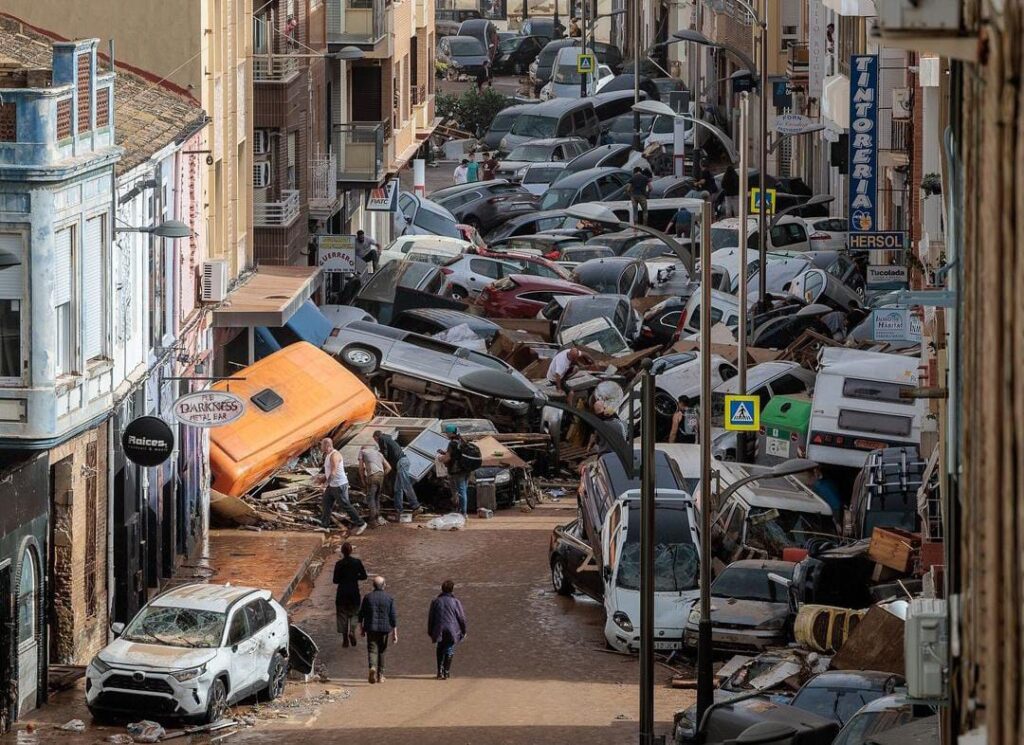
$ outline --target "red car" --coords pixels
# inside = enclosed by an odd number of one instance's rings
[[[486,317],[497,318],[534,318],[556,295],[591,295],[598,294],[589,288],[565,280],[545,278],[520,274],[513,274],[494,282],[484,288],[478,298],[477,303]]]

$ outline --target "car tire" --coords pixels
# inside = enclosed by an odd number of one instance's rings
[[[283,694],[286,684],[288,668],[287,662],[281,653],[277,652],[272,657],[268,671],[268,682],[260,697],[263,701],[272,701],[277,699]]]
[[[469,300],[470,295],[467,289],[461,286],[456,285],[451,288],[449,295],[450,298],[455,300],[464,301]]]
[[[374,372],[378,367],[380,363],[380,358],[378,353],[368,348],[360,346],[350,346],[341,353],[342,361],[346,366],[363,374],[368,374]]]
[[[208,695],[208,700],[207,709],[203,719],[203,724],[211,724],[217,721],[223,717],[227,710],[227,691],[223,678],[217,678],[211,683]]]
[[[111,714],[101,709],[87,706],[94,724],[99,726],[108,725],[114,723],[117,719]]]
[[[560,556],[556,556],[552,562],[551,567],[551,574],[552,584],[557,594],[567,597],[573,595],[574,589],[572,584],[568,577],[564,558]]]

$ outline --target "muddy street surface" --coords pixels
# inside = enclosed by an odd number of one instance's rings
[[[384,574],[398,605],[399,643],[389,647],[385,683],[369,685],[365,642],[347,650],[335,630],[332,556],[307,596],[292,609],[292,620],[314,635],[328,680],[289,683],[284,699],[269,705],[235,707],[234,714],[254,717],[254,726],[242,728],[224,742],[253,744],[291,742],[318,745],[340,741],[428,745],[564,743],[623,745],[636,741],[639,666],[636,659],[606,651],[602,630],[604,614],[600,605],[586,598],[560,598],[550,586],[546,551],[551,528],[574,517],[575,502],[568,500],[543,505],[531,513],[504,509],[492,520],[470,519],[467,530],[443,533],[427,529],[424,523],[379,528],[351,541],[370,574]],[[35,732],[25,732],[26,722],[17,723],[21,732],[0,738],[2,745],[58,742],[73,745],[104,742],[109,735],[126,731],[120,726],[96,727],[90,721],[81,688],[59,694],[34,723]],[[469,636],[457,649],[450,681],[436,681],[434,649],[426,632],[428,606],[446,578],[452,578],[468,612]],[[656,698],[659,732],[669,733],[673,712],[692,704],[692,692],[669,688],[670,670],[658,665]],[[73,718],[83,719],[87,726],[84,733],[59,732],[54,727]],[[207,736],[194,736],[192,742],[210,742]]]

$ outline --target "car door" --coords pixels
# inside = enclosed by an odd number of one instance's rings
[[[573,203],[597,202],[601,200],[601,195],[596,183],[592,182],[583,186],[579,193]]]
[[[255,641],[254,658],[254,678],[251,682],[252,686],[266,683],[270,660],[277,648],[271,635],[274,631],[270,623],[275,614],[266,615],[270,605],[262,597],[245,604],[244,610],[249,628],[250,637]]]
[[[229,700],[236,700],[245,695],[255,683],[258,675],[259,641],[250,631],[248,615],[244,606],[239,605],[234,608],[228,622],[227,645],[230,652],[229,676],[230,680]]]
[[[637,269],[635,265],[627,265],[620,275],[618,282],[618,293],[633,298],[636,291]]]
[[[466,278],[470,286],[466,288],[473,295],[479,293],[485,286],[502,277],[500,263],[492,259],[483,257],[469,259],[469,271]]]

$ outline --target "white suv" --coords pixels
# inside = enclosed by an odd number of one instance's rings
[[[218,720],[229,705],[258,692],[273,700],[284,691],[289,655],[289,624],[286,610],[265,590],[224,585],[190,584],[165,592],[141,609],[128,625],[112,624],[116,638],[95,656],[86,671],[86,701],[94,718],[122,714],[138,718],[147,716],[188,718],[206,723]]]

